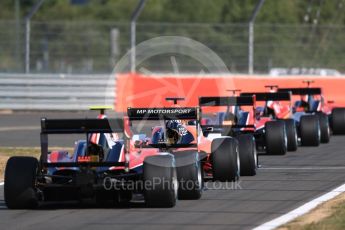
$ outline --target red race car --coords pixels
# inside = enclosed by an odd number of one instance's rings
[[[298,134],[296,124],[292,117],[292,112],[291,97],[290,93],[286,92],[279,92],[281,93],[273,92],[247,92],[245,93],[241,93],[241,96],[251,96],[255,95],[257,103],[255,114],[256,118],[256,125],[257,129],[263,128],[266,122],[271,121],[279,121],[284,122],[286,130],[287,142],[287,151],[296,151],[298,147]]]
[[[327,143],[329,140],[330,128],[333,132],[333,134],[345,134],[345,108],[337,107],[335,106],[333,101],[326,102],[322,93],[322,89],[318,87],[309,87],[309,85],[314,81],[305,81],[308,83],[308,87],[304,87],[300,88],[279,88],[277,92],[291,92],[295,97],[299,97],[294,103],[293,110],[294,108],[294,114],[304,113],[307,114],[314,114],[318,116],[320,120],[321,136],[321,142]]]
[[[257,162],[256,149],[260,151],[264,151],[268,154],[277,155],[282,155],[286,153],[287,149],[287,140],[284,122],[270,119],[257,119],[261,117],[256,117],[256,96],[233,96],[231,97],[201,97],[199,100],[199,104],[201,111],[202,122],[201,126],[204,133],[206,136],[210,133],[214,135],[216,134],[222,137],[231,137],[238,138],[240,151],[240,157],[243,156],[253,158],[254,155],[255,162]],[[241,149],[247,149],[248,154],[241,154]],[[252,165],[250,170],[255,170]],[[246,141],[242,141],[245,137]]]

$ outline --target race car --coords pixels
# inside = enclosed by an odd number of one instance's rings
[[[168,142],[170,147],[172,147],[169,151],[174,155],[177,160],[177,165],[182,166],[177,168],[177,174],[179,181],[183,181],[182,176],[190,174],[185,166],[187,158],[199,159],[203,170],[201,179],[211,179],[217,181],[234,181],[239,179],[240,173],[240,164],[237,149],[237,143],[225,140],[222,138],[211,140],[204,137],[199,126],[199,119],[190,120],[186,121],[185,119],[173,120],[168,120],[161,118],[162,123],[156,125],[151,123],[146,125],[151,127],[152,133],[142,133],[137,136],[136,141],[133,145],[137,148],[141,148],[140,151],[144,151],[151,146],[165,147],[164,140]],[[173,101],[174,106],[167,108],[160,108],[164,111],[185,109],[189,108],[181,108],[177,106],[177,102],[185,99],[182,98],[166,98],[167,101]],[[141,108],[140,113],[144,114],[139,120],[152,121],[149,115],[156,112],[150,108]],[[133,124],[134,127],[142,126],[142,124]],[[173,148],[174,144],[178,144],[179,148]],[[212,144],[214,151],[210,151]],[[198,158],[193,154],[198,153]],[[186,147],[190,147],[191,148],[186,151]],[[205,149],[209,149],[209,151],[205,151]]]
[[[177,174],[177,179],[179,184],[178,189],[178,199],[200,199],[203,189],[203,173],[199,153],[197,147],[197,143],[198,137],[195,131],[197,128],[197,116],[198,112],[197,108],[191,107],[166,107],[164,108],[128,108],[127,114],[129,121],[131,141],[130,147],[132,152],[139,158],[143,155],[148,154],[157,153],[173,156],[174,161]]]
[[[251,96],[255,95],[257,103],[261,103],[260,107],[257,104],[255,112],[256,120],[261,123],[275,120],[276,121],[281,121],[285,123],[286,132],[287,138],[287,151],[296,151],[298,147],[298,135],[295,121],[291,118],[292,116],[292,112],[291,97],[290,93],[286,92],[276,93],[278,92],[247,92],[239,94],[242,96]]]
[[[216,134],[221,137],[232,137],[238,139],[241,164],[241,172],[242,170],[242,161],[247,162],[243,158],[248,158],[253,159],[247,170],[253,172],[257,166],[257,157],[256,150],[274,155],[282,155],[286,153],[287,149],[287,140],[284,122],[278,121],[274,121],[259,120],[255,117],[256,107],[256,96],[233,96],[231,97],[203,97],[199,98],[199,105],[200,107],[202,120],[201,125],[204,135]]]
[[[43,119],[41,121],[41,155],[39,160],[33,157],[12,157],[8,160],[5,171],[5,179],[4,196],[7,207],[13,209],[36,208],[42,201],[57,201],[94,199],[98,202],[115,204],[128,203],[131,199],[133,194],[138,193],[143,194],[146,205],[150,207],[173,207],[176,203],[179,190],[178,186],[176,164],[179,160],[173,155],[163,150],[169,150],[169,145],[157,150],[158,146],[151,146],[151,151],[136,152],[131,149],[130,140],[124,133],[125,127],[123,119]],[[86,134],[86,139],[77,141],[73,153],[71,154],[63,150],[48,151],[48,135],[53,134],[75,134],[73,133]],[[193,183],[194,187],[189,184],[186,194],[195,199],[200,198],[202,191],[197,154],[189,154],[185,159],[187,163],[194,156],[192,160],[195,164],[185,165],[184,169],[190,173],[185,179]],[[169,119],[189,118],[196,119],[197,109],[192,109],[187,112],[169,113]],[[137,118],[134,114],[136,110],[131,109],[129,119]],[[194,170],[192,174],[191,167]]]
[[[218,178],[222,175],[229,175],[229,170],[234,170],[228,166],[227,167],[229,159],[237,159],[239,170],[239,176],[252,176],[256,175],[257,164],[257,155],[254,136],[246,132],[253,127],[249,125],[240,125],[242,121],[238,121],[236,116],[230,111],[230,106],[234,104],[240,104],[244,106],[249,105],[253,105],[254,101],[253,98],[242,98],[237,101],[231,99],[235,97],[199,97],[200,119],[200,126],[201,138],[199,144],[199,149],[206,154],[204,171],[207,173],[212,173],[214,177]],[[246,129],[239,135],[233,135],[232,131],[236,129]],[[218,108],[226,109],[226,112],[218,112]],[[236,175],[236,171],[232,171],[232,175]]]
[[[329,122],[329,126],[331,129],[333,134],[345,134],[345,108],[341,107],[334,106],[334,101],[326,101],[322,93],[322,89],[318,87],[310,87],[310,84],[314,83],[314,81],[304,81],[304,83],[307,83],[307,87],[303,88],[282,88],[278,90],[281,92],[290,90],[295,95],[300,96],[300,99],[296,101],[294,107],[296,112],[308,112],[312,113],[317,114],[322,118],[320,119],[326,120],[326,114],[328,117]],[[327,142],[327,132],[325,122],[323,122],[323,134],[321,134],[323,140]],[[324,113],[325,115],[319,115]]]
[[[331,112],[330,108],[324,104],[324,100],[321,93],[321,88],[316,88],[307,87],[303,88],[278,88],[278,92],[290,92],[294,96],[298,96],[301,98],[294,102],[293,109],[293,118],[298,125],[299,129],[299,135],[301,139],[301,144],[307,146],[317,146],[321,143],[328,143],[330,139],[330,127],[328,114],[332,113]]]
[[[183,115],[174,117],[174,114],[164,114],[165,111],[174,111],[173,108],[152,108],[140,108],[138,114],[135,113],[133,108],[128,108],[127,114],[124,118],[125,123],[124,132],[129,141],[129,148],[131,153],[130,168],[141,174],[145,156],[158,154],[164,150],[170,152],[174,155],[176,166],[178,181],[179,181],[178,194],[178,199],[199,199],[201,196],[203,183],[201,174],[202,170],[199,164],[196,160],[198,158],[196,149],[190,145],[193,140],[198,138],[193,131],[193,135],[185,129],[181,122],[186,123],[193,123],[187,128],[191,130],[197,126],[192,121],[198,118],[193,116],[183,120],[175,120]],[[94,134],[91,139],[96,143],[103,146],[103,148],[108,148],[105,140],[109,139],[108,134]],[[97,118],[100,119],[106,119],[107,117],[104,112],[104,107],[95,106],[90,110],[101,110]],[[176,104],[183,98],[168,98],[165,100],[172,101]],[[169,147],[162,149],[159,148],[162,141],[168,143]],[[194,110],[196,108],[188,108],[183,111]],[[139,132],[146,129],[145,133]],[[163,116],[158,116],[161,112]],[[153,112],[156,116],[152,116]],[[189,165],[185,164],[189,161]],[[194,188],[190,187],[194,184]],[[145,124],[150,123],[151,125]]]

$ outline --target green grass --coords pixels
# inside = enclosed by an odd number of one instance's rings
[[[345,229],[345,194],[341,194],[335,198],[321,205],[309,213],[305,215],[294,220],[293,221],[278,228],[280,230],[326,230],[330,229],[335,230],[341,230]]]
[[[38,157],[40,153],[40,148],[36,147],[32,148],[18,147],[0,147],[0,156],[5,156],[9,157],[12,156],[33,156]]]
[[[332,215],[328,217],[327,217],[319,222],[305,225],[302,229],[307,230],[312,230],[317,229],[324,230],[328,229],[337,230],[341,230],[345,229],[345,203],[344,201],[331,208],[335,210],[334,211]]]

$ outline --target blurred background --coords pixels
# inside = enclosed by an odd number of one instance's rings
[[[345,0],[133,0],[0,0],[0,145],[38,145],[39,125],[39,117],[95,117],[95,113],[88,112],[89,106],[96,105],[114,105],[116,112],[124,112],[128,106],[137,107],[150,105],[159,106],[166,96],[190,97],[188,106],[195,106],[199,96],[212,95],[228,95],[228,91],[219,89],[265,90],[264,85],[273,84],[288,87],[305,86],[301,80],[310,79],[315,80],[314,87],[322,87],[327,100],[333,100],[336,105],[345,105],[343,94],[345,82]],[[114,65],[135,45],[152,38],[169,35],[187,37],[206,45],[222,59],[230,72],[225,75],[209,76],[200,81],[201,63],[183,55],[176,56],[176,66],[172,61],[172,54],[158,55],[151,57],[140,65],[149,72],[143,73],[113,73]],[[132,19],[137,11],[136,33],[133,33]],[[191,87],[192,78],[198,87]]]
[[[27,39],[28,31],[26,18],[39,0],[1,0],[0,7],[0,73],[43,73],[96,74],[111,73],[115,64],[130,48],[130,17],[140,1],[131,0],[45,0],[30,19],[30,40]],[[264,74],[268,73],[277,74],[287,72],[302,73],[313,72],[319,74],[325,73],[333,75],[345,72],[345,0],[266,0],[259,12],[253,26],[253,69],[254,73]],[[206,45],[219,55],[232,73],[248,73],[248,47],[250,19],[259,0],[148,0],[137,21],[136,44],[154,37],[166,35],[185,36],[196,40]],[[168,59],[156,58],[145,64],[152,72],[171,72],[171,64]],[[189,72],[200,71],[195,63],[186,61],[180,63],[180,72]],[[29,69],[25,65],[25,57],[29,41]]]

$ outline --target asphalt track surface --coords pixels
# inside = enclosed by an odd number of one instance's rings
[[[344,183],[345,179],[345,151],[344,147],[345,136],[333,136],[330,143],[319,147],[301,147],[297,152],[289,153],[284,156],[260,156],[260,162],[262,166],[255,177],[241,177],[239,187],[229,184],[223,184],[208,183],[201,200],[193,201],[179,201],[176,207],[167,209],[148,209],[142,201],[133,202],[129,207],[115,208],[98,207],[91,204],[55,204],[43,205],[39,210],[7,210],[3,200],[3,186],[0,186],[0,229],[132,229],[136,228],[147,229],[250,229],[286,213]],[[22,115],[24,120],[13,123],[18,126],[33,125],[27,123],[34,117]],[[20,130],[14,131],[14,133],[20,134]],[[12,140],[7,143],[19,143]],[[3,127],[3,120],[1,119],[1,127]],[[7,135],[1,134],[1,138]]]

